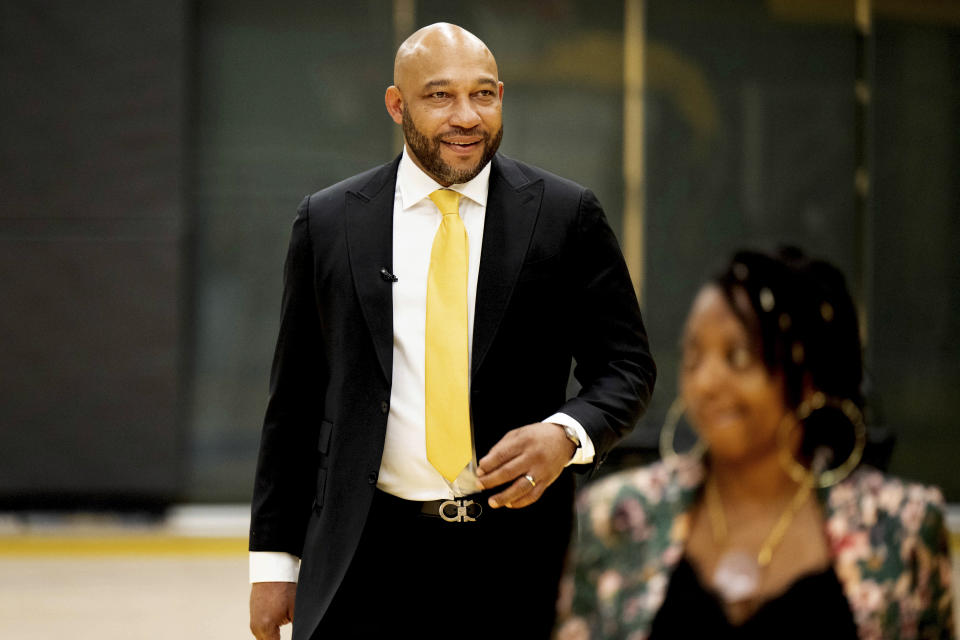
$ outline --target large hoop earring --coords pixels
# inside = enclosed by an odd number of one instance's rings
[[[813,413],[826,407],[838,409],[844,414],[854,429],[855,441],[854,447],[847,459],[836,467],[821,472],[816,478],[816,487],[825,488],[835,485],[848,476],[861,461],[866,442],[866,427],[862,413],[855,403],[848,399],[829,398],[821,392],[816,392],[811,398],[800,403],[793,415],[799,424],[808,419]],[[796,482],[804,482],[812,472],[796,460],[786,443],[792,422],[788,420],[791,414],[787,414],[778,426],[777,439],[780,452],[779,459],[783,467]]]
[[[661,457],[665,462],[674,462],[679,456],[674,447],[674,442],[677,426],[686,409],[686,405],[682,398],[678,396],[669,407],[659,438],[659,449]],[[707,448],[705,442],[698,436],[695,444],[686,454],[696,458],[702,457]]]

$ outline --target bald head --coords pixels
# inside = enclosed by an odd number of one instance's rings
[[[385,90],[385,105],[391,118],[402,127],[406,146],[414,163],[443,186],[466,182],[477,175],[496,153],[502,134],[502,111],[503,83],[499,81],[497,65],[491,52],[476,36],[457,26],[438,22],[415,32],[400,46],[395,59],[394,84]]]
[[[403,92],[416,89],[410,86],[412,82],[450,62],[462,60],[486,69],[495,81],[499,79],[496,61],[487,46],[477,37],[459,26],[447,23],[436,23],[420,29],[407,38],[399,47],[395,58],[394,73],[394,84]]]

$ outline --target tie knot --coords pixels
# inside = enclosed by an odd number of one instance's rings
[[[433,201],[444,216],[459,213],[459,201],[461,197],[459,193],[448,189],[440,189],[429,194],[429,198]]]

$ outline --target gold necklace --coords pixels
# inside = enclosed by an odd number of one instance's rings
[[[781,514],[755,556],[745,551],[737,549],[726,551],[719,559],[713,575],[713,585],[727,603],[740,602],[754,596],[759,586],[761,571],[769,565],[774,551],[782,541],[792,521],[809,497],[814,483],[814,475],[808,472],[785,510]],[[725,515],[716,482],[711,475],[706,482],[706,503],[714,544],[722,548],[726,543],[728,533]]]

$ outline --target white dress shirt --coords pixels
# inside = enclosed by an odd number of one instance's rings
[[[392,291],[393,319],[393,364],[391,394],[384,449],[377,485],[380,490],[408,500],[421,501],[450,498],[474,492],[472,467],[451,486],[427,460],[425,438],[425,341],[427,281],[432,245],[443,216],[428,196],[434,191],[443,188],[412,161],[405,146],[399,166],[395,191],[393,219],[393,273],[397,278]],[[472,354],[474,311],[491,166],[489,162],[477,176],[467,182],[446,187],[461,194],[460,213],[468,238],[468,347]],[[296,582],[300,559],[283,552],[250,552],[250,582],[277,581]],[[569,426],[575,430],[581,444],[570,463],[591,463],[595,454],[593,443],[580,423],[569,415],[557,413],[543,421]]]

